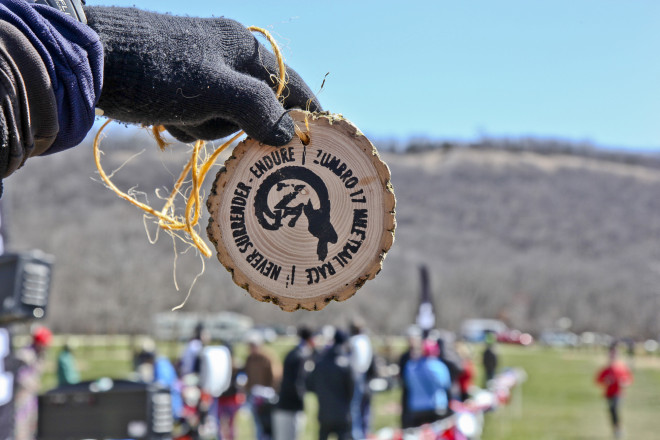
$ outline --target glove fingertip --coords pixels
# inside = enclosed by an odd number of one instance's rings
[[[186,132],[182,129],[174,125],[165,125],[166,130],[175,138],[180,142],[185,143],[193,143],[196,139],[195,137]]]
[[[295,132],[293,120],[289,114],[285,112],[278,121],[276,125],[261,139],[257,139],[269,145],[278,147],[288,144],[292,139]]]

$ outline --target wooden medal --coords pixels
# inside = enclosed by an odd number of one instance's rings
[[[304,129],[307,114],[310,139],[306,146],[296,135],[290,143],[282,147],[272,147],[248,138],[240,143],[217,175],[207,205],[210,215],[207,233],[217,250],[218,259],[232,274],[234,282],[260,301],[271,301],[287,312],[299,309],[319,310],[332,300],[342,301],[350,297],[369,279],[373,279],[380,270],[386,254],[393,242],[395,225],[395,199],[390,180],[390,172],[369,140],[352,124],[338,115],[295,111],[290,114],[298,126]]]

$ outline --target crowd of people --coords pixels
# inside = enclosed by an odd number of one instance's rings
[[[401,427],[410,428],[440,420],[452,414],[450,404],[451,400],[464,401],[468,399],[473,388],[476,370],[471,349],[463,343],[456,343],[450,338],[444,338],[432,332],[427,334],[411,327],[408,336],[408,350],[401,355],[399,365],[402,392],[401,401]],[[494,345],[494,340],[490,335],[486,335],[486,348],[482,356],[485,382],[482,386],[486,387],[488,381],[493,379],[497,361],[497,355]]]
[[[282,359],[265,344],[260,332],[249,333],[245,339],[248,352],[241,366],[231,354],[231,347],[226,346],[228,363],[211,369],[203,353],[211,344],[209,335],[201,325],[197,327],[194,335],[185,345],[175,363],[157,352],[155,343],[148,338],[134,357],[135,376],[141,382],[159,384],[170,389],[172,412],[178,429],[172,435],[178,439],[215,438],[229,440],[236,439],[235,419],[241,407],[250,411],[254,425],[254,437],[258,440],[289,440],[304,437],[307,392],[315,393],[318,403],[318,439],[325,440],[334,434],[338,440],[367,438],[371,432],[371,380],[382,376],[383,366],[398,365],[396,382],[401,386],[401,428],[412,428],[442,420],[452,414],[452,401],[467,401],[475,387],[476,368],[470,347],[437,333],[424,333],[415,327],[408,332],[407,347],[398,360],[375,355],[365,327],[357,320],[348,329],[334,328],[316,332],[307,327],[299,327],[297,344]],[[44,354],[53,336],[46,327],[37,327],[29,346],[18,351],[17,356],[25,366],[18,371],[15,401],[16,439],[31,439],[36,431],[37,404],[36,397],[40,387],[39,378],[44,368]],[[615,436],[621,433],[619,407],[622,390],[633,380],[629,369],[617,359],[617,344],[610,348],[608,364],[597,373],[596,382],[602,385]],[[80,376],[71,347],[65,343],[57,355],[57,379],[59,387],[78,383]],[[499,362],[493,335],[486,335],[481,360],[485,389],[494,377]],[[226,383],[216,395],[207,384],[209,373],[226,377]]]
[[[152,339],[146,339],[134,355],[133,364],[136,379],[146,383],[156,383],[170,390],[172,411],[177,427],[174,437],[182,439],[212,438],[231,440],[236,438],[235,419],[241,407],[250,411],[254,424],[254,435],[257,440],[288,440],[302,438],[305,426],[305,393],[315,393],[318,403],[319,440],[324,440],[334,434],[338,440],[367,438],[371,430],[371,380],[383,375],[384,366],[398,364],[398,377],[393,377],[389,368],[389,383],[398,382],[402,388],[401,426],[405,428],[419,426],[439,420],[451,414],[450,400],[467,400],[475,375],[475,367],[467,346],[456,344],[437,335],[414,330],[409,333],[408,348],[398,360],[375,355],[366,327],[357,319],[346,329],[327,327],[318,332],[306,327],[299,327],[297,344],[281,359],[264,341],[260,332],[249,332],[244,339],[249,352],[240,366],[229,345],[223,345],[229,354],[230,365],[210,366],[204,356],[205,349],[214,344],[202,325],[197,326],[193,336],[187,341],[175,362],[158,352]],[[19,354],[27,367],[21,370],[25,393],[16,395],[17,434],[23,428],[27,434],[15,438],[35,438],[29,434],[36,432],[36,399],[45,351],[53,335],[44,327],[39,327],[33,335],[33,343]],[[57,380],[60,387],[77,383],[80,378],[71,346],[64,344],[57,356]],[[206,384],[209,374],[226,376],[226,384],[216,396]],[[497,357],[490,342],[483,357]],[[486,367],[486,377],[493,365],[488,363]]]
[[[188,423],[189,427],[198,426],[198,435],[209,420],[217,439],[236,439],[235,418],[240,408],[248,409],[253,419],[255,439],[260,440],[287,440],[302,438],[305,426],[305,394],[311,392],[317,396],[319,439],[324,440],[333,435],[339,440],[367,438],[371,431],[371,414],[372,380],[382,375],[382,366],[391,363],[398,365],[398,377],[394,378],[402,387],[402,427],[414,427],[440,420],[451,415],[450,400],[467,400],[476,374],[471,352],[467,347],[433,333],[425,334],[418,330],[410,331],[408,350],[397,360],[375,356],[366,328],[360,320],[354,320],[347,329],[333,328],[317,332],[305,327],[298,328],[298,343],[281,360],[264,342],[260,333],[249,333],[246,338],[248,353],[240,369],[234,359],[228,388],[219,396],[200,395],[194,408],[189,408],[184,389],[171,380],[177,375],[158,372],[164,369],[154,366],[152,377],[143,376],[144,380],[158,381],[184,396],[172,398],[175,417],[185,419],[194,414],[196,423]],[[204,347],[209,343],[207,334],[201,326],[183,350],[176,369],[183,385],[190,375],[203,374],[200,359]],[[492,341],[488,340],[484,354],[485,377],[489,377],[496,365],[497,356]],[[153,363],[154,356],[138,355],[146,361]],[[161,362],[170,362],[161,357]]]
[[[300,438],[305,426],[305,393],[314,392],[318,399],[319,439],[326,439],[332,432],[340,439],[365,438],[368,430],[370,394],[367,381],[373,376],[374,362],[371,346],[362,326],[355,324],[347,332],[336,328],[331,336],[326,333],[317,333],[306,327],[298,328],[298,342],[285,356],[283,361],[266,345],[260,333],[251,333],[247,335],[248,354],[241,368],[233,363],[229,387],[217,398],[200,398],[198,406],[200,426],[210,420],[217,430],[216,439],[237,439],[234,421],[239,408],[246,407],[252,415],[255,438],[259,440],[288,440]],[[200,326],[196,335],[187,343],[180,361],[179,370],[183,377],[190,374],[201,374],[199,360],[203,345],[207,343],[205,333]]]

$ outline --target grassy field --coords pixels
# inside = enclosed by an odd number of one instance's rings
[[[522,387],[521,399],[486,416],[484,440],[514,439],[612,439],[605,404],[600,391],[594,384],[595,371],[605,362],[605,353],[546,349],[539,348],[521,349],[509,347],[501,351],[505,365],[524,367],[529,377]],[[635,359],[634,382],[627,390],[622,405],[622,421],[626,439],[659,439],[660,421],[657,414],[660,409],[660,358],[639,356]]]
[[[510,404],[486,415],[483,440],[576,439],[592,440],[612,438],[604,401],[593,379],[596,371],[605,361],[605,351],[556,350],[537,347],[524,348],[509,346],[499,346],[501,365],[524,368],[529,378],[515,394]],[[660,435],[660,358],[640,355],[635,359],[634,384],[627,390],[622,405],[622,416],[625,438],[634,439],[655,439]],[[109,346],[98,344],[78,347],[75,351],[84,380],[103,376],[126,377],[131,367],[131,355],[126,345]],[[400,390],[394,389],[374,397],[372,408],[374,429],[398,426]],[[305,439],[315,439],[318,427],[316,421],[317,406],[314,395],[307,395],[307,426]],[[249,412],[241,411],[238,422],[239,439],[251,439],[253,433]],[[54,386],[54,358],[58,349],[52,349],[50,355],[49,370],[44,378],[44,390]],[[272,345],[273,350],[283,356],[293,342],[284,340]],[[160,346],[161,351],[173,357],[180,351],[178,346]],[[235,354],[240,358],[245,356],[245,348],[239,346]]]

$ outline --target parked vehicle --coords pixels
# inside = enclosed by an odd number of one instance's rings
[[[469,342],[481,342],[484,340],[487,333],[493,333],[496,335],[506,332],[508,328],[502,321],[493,319],[468,319],[463,322],[461,326],[461,338]]]
[[[230,312],[222,312],[213,314],[191,313],[180,312],[174,313],[169,312],[156,314],[153,320],[153,331],[157,340],[175,340],[184,341],[190,339],[194,334],[196,327],[201,323],[209,333],[212,340],[231,342],[239,341],[243,339],[245,335],[253,326],[253,321],[250,317],[236,313]]]
[[[551,330],[547,330],[542,332],[539,338],[539,342],[543,345],[554,347],[577,347],[580,342],[580,338],[575,333],[564,331]]]
[[[524,333],[518,330],[514,329],[508,329],[504,331],[497,334],[497,342],[503,343],[516,344],[526,346],[533,344],[534,338],[528,333]]]

